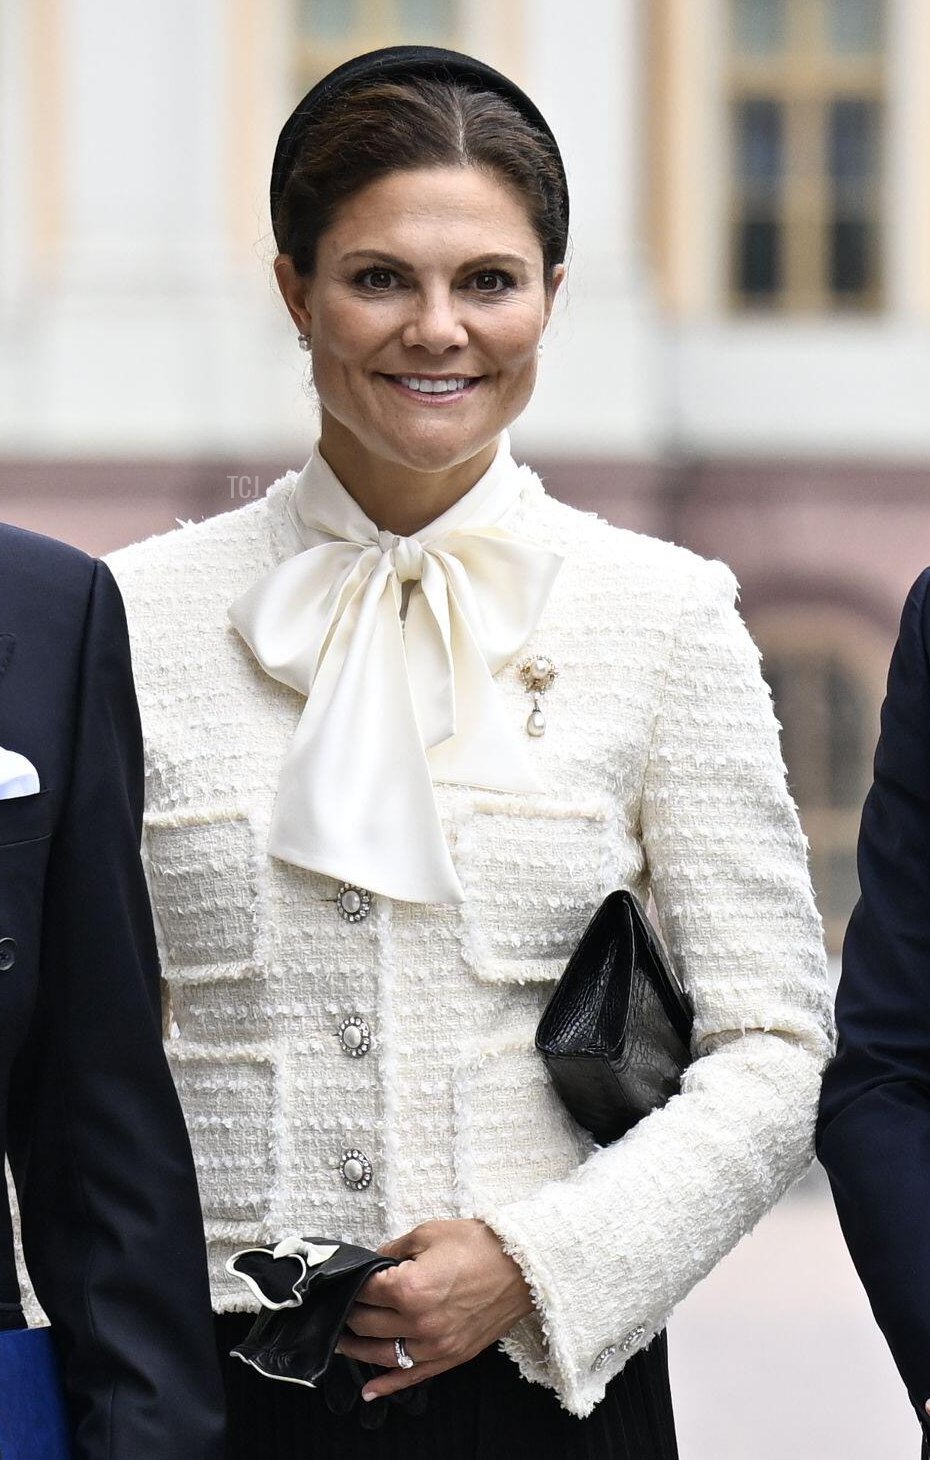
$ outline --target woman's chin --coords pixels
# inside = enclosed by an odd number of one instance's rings
[[[470,460],[488,448],[499,437],[502,427],[488,434],[466,435],[440,427],[407,433],[403,438],[383,442],[380,447],[374,447],[376,454],[413,472],[426,473],[443,473]]]

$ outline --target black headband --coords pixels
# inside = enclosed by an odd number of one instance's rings
[[[425,46],[398,46],[378,50],[352,58],[332,71],[316,84],[298,104],[282,128],[276,147],[272,170],[270,194],[271,217],[274,226],[279,204],[298,156],[305,133],[315,115],[336,97],[365,85],[382,81],[397,82],[420,79],[463,83],[475,89],[493,92],[507,100],[530,125],[548,139],[561,176],[563,216],[567,232],[569,209],[568,189],[563,161],[554,134],[542,114],[532,101],[514,82],[481,61],[458,52]]]

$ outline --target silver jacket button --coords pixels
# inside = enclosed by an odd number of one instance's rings
[[[597,1356],[592,1365],[593,1372],[598,1372],[617,1354],[617,1344],[611,1344],[603,1349]]]
[[[622,1351],[626,1353],[636,1346],[644,1337],[646,1330],[644,1325],[639,1325],[626,1335],[621,1344]]]
[[[370,914],[372,903],[372,894],[367,890],[348,883],[343,883],[339,889],[336,900],[337,910],[344,921],[355,924],[364,921]]]
[[[359,1015],[352,1015],[344,1019],[339,1029],[339,1036],[344,1053],[354,1058],[364,1057],[371,1049],[371,1033],[370,1028],[366,1021]]]
[[[370,1160],[362,1151],[353,1148],[344,1151],[340,1165],[340,1171],[344,1182],[351,1190],[362,1191],[370,1185],[373,1177],[373,1170]]]

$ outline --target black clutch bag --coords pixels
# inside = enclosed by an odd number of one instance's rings
[[[609,894],[584,932],[542,1016],[536,1033],[536,1047],[568,1112],[604,1146],[618,1140],[642,1118],[678,1092],[682,1075],[689,1062],[693,1011],[636,897],[625,890]]]

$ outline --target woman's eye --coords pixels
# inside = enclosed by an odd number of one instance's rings
[[[357,275],[355,282],[363,287],[379,292],[384,292],[392,288],[395,278],[393,271],[383,268],[368,268]]]
[[[501,293],[515,286],[513,276],[502,271],[491,270],[481,272],[474,276],[474,285],[479,292],[488,293]]]

